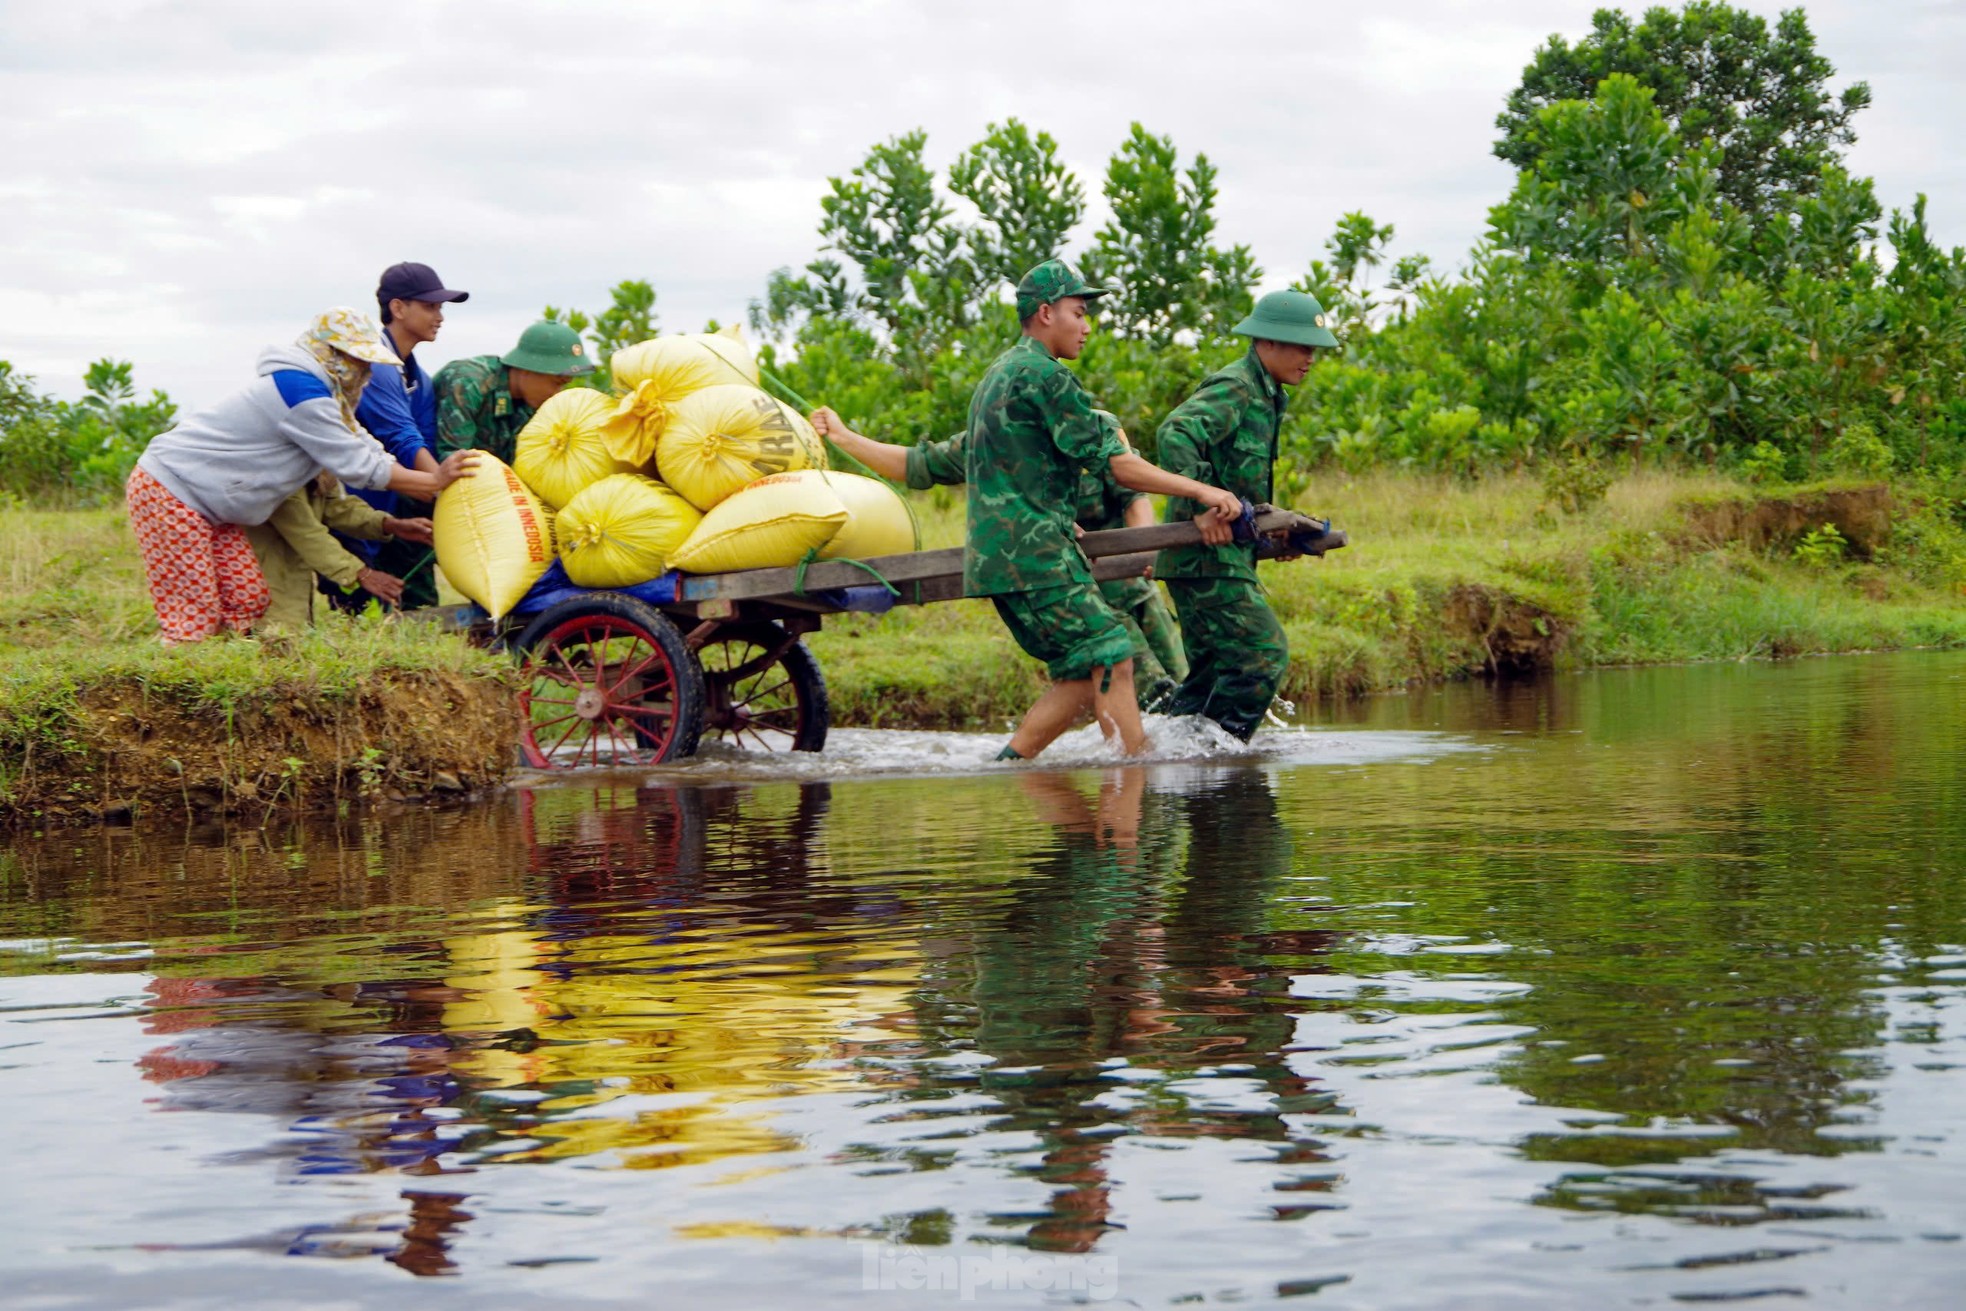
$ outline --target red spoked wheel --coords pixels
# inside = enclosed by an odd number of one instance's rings
[[[706,695],[705,733],[727,745],[765,752],[820,751],[824,746],[830,722],[827,688],[817,660],[799,638],[771,622],[723,624],[697,651]]]
[[[552,607],[529,624],[515,644],[523,667],[521,753],[528,766],[552,769],[610,765],[647,765],[690,756],[696,749],[704,720],[704,686],[698,667],[676,627],[658,611],[630,597],[599,593]]]

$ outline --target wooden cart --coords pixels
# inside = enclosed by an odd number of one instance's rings
[[[740,747],[766,751],[820,751],[827,737],[829,713],[824,673],[801,637],[819,628],[825,615],[959,599],[963,595],[961,547],[855,561],[816,562],[804,568],[763,569],[699,576],[673,574],[636,588],[613,591],[566,588],[530,598],[524,612],[491,626],[474,607],[453,607],[444,617],[513,652],[523,665],[521,752],[527,764],[540,768],[654,764],[691,756],[705,736]],[[1196,543],[1200,537],[1191,522],[1088,533],[1079,540],[1099,580],[1142,576],[1159,549]],[[1346,544],[1345,535],[1319,520],[1259,506],[1253,532],[1292,553],[1318,555]]]

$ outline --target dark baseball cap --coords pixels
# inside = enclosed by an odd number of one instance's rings
[[[377,291],[378,302],[386,307],[389,302],[397,299],[426,302],[465,302],[470,293],[445,288],[440,278],[429,265],[412,262],[403,262],[391,266],[382,274]]]

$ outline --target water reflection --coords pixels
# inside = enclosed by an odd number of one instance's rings
[[[1272,762],[701,786],[621,780],[542,786],[472,810],[400,813],[282,832],[81,834],[17,849],[0,872],[0,1093],[31,1116],[76,1127],[16,1145],[10,1166],[63,1177],[76,1205],[30,1210],[19,1239],[53,1258],[101,1243],[65,1216],[100,1212],[120,1239],[157,1256],[345,1258],[342,1268],[546,1281],[554,1296],[695,1270],[710,1304],[756,1304],[758,1287],[796,1280],[822,1303],[865,1291],[848,1241],[1118,1258],[1128,1298],[1261,1301],[1346,1280],[1374,1305],[1423,1305],[1421,1267],[1532,1302],[1615,1288],[1653,1299],[1787,1288],[1752,1272],[1773,1261],[1798,1288],[1829,1287],[1819,1261],[1857,1262],[1880,1305],[1936,1266],[1915,1251],[1958,1234],[1966,920],[1955,853],[1966,829],[1955,712],[1914,675],[1824,664],[1777,688],[1763,671],[1679,671],[1379,706],[1383,723],[1460,733],[1486,751],[1319,770]],[[116,1156],[117,1187],[89,1183],[88,1135],[139,1108],[144,1146]]]

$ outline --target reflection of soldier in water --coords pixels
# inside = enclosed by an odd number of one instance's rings
[[[1156,1133],[1282,1139],[1288,1135],[1280,1114],[1209,1117],[1180,1111],[1171,1119],[1096,1103],[1117,1084],[1101,1076],[1116,1055],[1134,1066],[1185,1071],[1217,1061],[1247,1064],[1280,1102],[1303,1092],[1283,1058],[1294,1027],[1287,1001],[1288,970],[1271,957],[1328,951],[1331,934],[1267,932],[1268,906],[1291,861],[1291,845],[1263,774],[1240,769],[1176,799],[1147,793],[1143,767],[1108,772],[1096,800],[1088,800],[1066,775],[1034,772],[1019,779],[1057,835],[995,931],[976,941],[975,1045],[997,1063],[983,1078],[1015,1125],[1037,1132],[1046,1146],[1039,1177],[1056,1187],[1048,1216],[1032,1225],[1026,1240],[1036,1248],[1084,1252],[1096,1245],[1112,1206],[1105,1158],[1113,1138],[1102,1126],[1121,1122]],[[1186,860],[1178,885],[1170,875],[1180,847],[1180,819],[1187,820]]]
[[[1054,1188],[1048,1216],[1031,1225],[1026,1242],[1043,1250],[1089,1252],[1106,1228],[1110,1204],[1104,1160],[1108,1140],[1085,1133],[1114,1116],[1090,1102],[1112,1085],[1101,1080],[1103,1060],[1123,1050],[1130,1000],[1137,992],[1135,952],[1153,937],[1154,914],[1173,844],[1160,815],[1144,817],[1146,770],[1137,766],[1104,773],[1096,801],[1088,801],[1068,774],[1030,771],[1018,780],[1055,833],[1055,844],[1036,859],[996,933],[976,943],[975,1047],[998,1061],[982,1078],[1018,1126],[1036,1131],[1046,1145],[1039,1177]]]
[[[1146,1042],[1163,1059],[1199,1062],[1253,1062],[1266,1082],[1289,1077],[1281,1056],[1295,1028],[1287,1004],[1289,972],[1270,961],[1275,955],[1328,952],[1334,938],[1329,932],[1279,933],[1267,929],[1270,905],[1292,865],[1293,843],[1278,817],[1268,778],[1257,770],[1237,769],[1222,774],[1182,797],[1190,842],[1180,894],[1166,920],[1160,991],[1169,1028]]]

